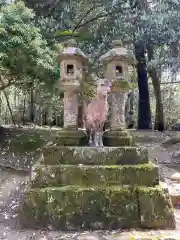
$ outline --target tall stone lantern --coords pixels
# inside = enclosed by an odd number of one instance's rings
[[[58,86],[61,92],[64,92],[64,129],[60,132],[58,137],[60,144],[69,146],[72,145],[76,146],[77,145],[83,145],[82,140],[83,139],[85,140],[84,144],[87,143],[85,139],[85,133],[78,129],[78,111],[80,103],[79,94],[81,90],[80,85],[80,81],[82,80],[84,67],[88,60],[87,56],[78,48],[75,40],[71,39],[66,42],[66,46],[60,53],[58,58],[60,63],[60,80]]]
[[[125,102],[127,93],[131,88],[130,79],[130,75],[128,70],[129,66],[134,65],[135,63],[135,57],[132,51],[127,49],[128,48],[123,47],[121,40],[114,40],[112,43],[112,49],[110,50],[100,57],[100,60],[104,68],[104,77],[107,79],[112,80],[113,84],[112,85],[112,91],[109,97],[110,111],[110,131],[107,131],[104,135],[104,144],[109,146],[114,145],[131,145],[131,138],[125,130]]]

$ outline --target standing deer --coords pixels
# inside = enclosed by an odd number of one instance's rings
[[[89,140],[89,144],[91,144],[91,143],[96,146],[103,146],[103,142],[102,137],[103,139],[103,130],[104,124],[107,118],[109,107],[108,108],[107,96],[108,94],[111,90],[111,85],[110,81],[105,81],[102,83],[98,84],[96,97],[92,100],[86,108],[85,115],[85,122],[86,130]]]

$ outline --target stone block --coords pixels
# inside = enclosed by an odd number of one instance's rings
[[[115,185],[120,186],[127,185],[154,186],[159,184],[159,175],[158,166],[150,163],[149,164],[135,165],[126,165],[122,166],[116,165],[95,166],[81,165],[37,165],[34,170],[32,174],[34,179],[32,181],[32,187],[37,188],[59,186],[69,185],[86,186],[108,186]]]
[[[38,227],[51,225],[55,229],[106,229],[129,228],[138,227],[139,222],[138,211],[137,197],[136,193],[133,189],[116,187],[103,188],[99,187],[89,188],[83,188],[72,186],[66,186],[64,187],[58,187],[38,189],[30,189],[25,194],[23,204],[21,208],[20,215],[23,222],[24,226]]]
[[[60,146],[87,146],[88,144],[88,139],[86,134],[83,130],[79,130],[67,128],[63,128],[65,129],[60,130],[57,135],[56,138],[56,144]]]
[[[53,145],[51,146],[46,146],[43,150],[43,156],[41,160],[40,159],[41,164],[51,165],[64,164],[75,165],[79,164],[90,165],[104,165],[129,164],[127,165],[134,164],[139,164],[148,163],[148,152],[146,148],[130,147],[106,147],[102,148],[94,147],[63,147]]]
[[[142,187],[138,187],[137,190],[138,194],[138,198],[140,215],[141,223],[141,227],[145,228],[170,229],[175,229],[175,218],[173,210],[173,208],[170,196],[168,192],[160,187],[152,187],[146,188]]]
[[[128,131],[122,130],[109,130],[111,131],[106,131],[103,136],[103,142],[104,146],[135,146],[135,142],[133,137],[130,135]]]
[[[25,193],[23,201],[20,210],[20,218],[24,226],[37,228],[50,226],[54,229],[78,229],[82,228],[89,229],[105,229],[134,228],[159,229],[175,229],[175,219],[172,204],[168,193],[160,187],[128,187],[108,186],[83,187],[71,185],[73,186],[53,187],[28,189]]]

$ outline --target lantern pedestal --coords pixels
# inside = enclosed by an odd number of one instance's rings
[[[125,130],[120,130],[120,129],[118,130],[114,130],[106,131],[103,136],[103,142],[104,146],[135,146],[135,142],[133,138],[129,133],[129,132]]]
[[[88,139],[87,135],[83,130],[79,130],[75,128],[72,126],[73,127],[64,128],[58,132],[57,136],[56,137],[56,142],[58,146],[87,146],[88,144]]]
[[[109,95],[110,101],[110,131],[106,131],[104,134],[103,138],[103,142],[104,146],[132,146],[136,145],[132,137],[129,132],[125,130],[125,105],[126,95],[129,90],[130,90],[131,86],[131,85],[128,81],[124,80],[120,79],[122,80],[118,80],[114,81],[112,88],[112,92],[110,96]]]

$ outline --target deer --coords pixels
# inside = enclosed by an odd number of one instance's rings
[[[106,119],[107,121],[108,112],[109,108],[107,100],[108,93],[111,91],[111,81],[105,80],[103,80],[103,83],[98,84],[97,90],[97,94],[86,107],[84,121],[85,119],[86,132],[88,136],[89,141],[89,145],[94,145],[97,147],[103,147],[103,129]]]

